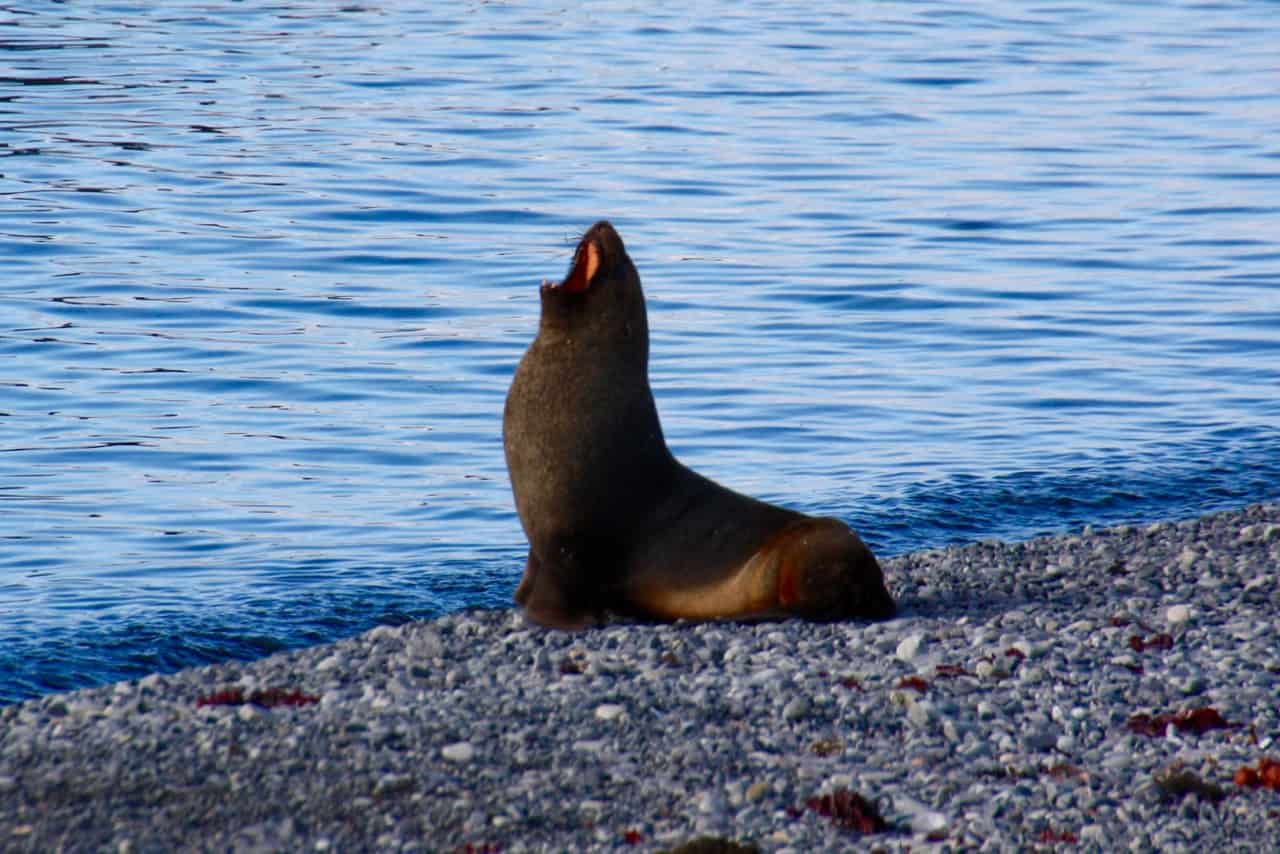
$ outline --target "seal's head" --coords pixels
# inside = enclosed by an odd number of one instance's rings
[[[627,253],[622,240],[609,222],[600,220],[580,238],[567,275],[560,283],[544,282],[540,290],[542,312],[540,332],[562,333],[572,336],[601,336],[611,349],[621,349],[647,363],[648,335],[644,298],[638,273]]]

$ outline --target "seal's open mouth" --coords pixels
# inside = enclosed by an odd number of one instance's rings
[[[581,293],[587,290],[600,265],[600,251],[594,240],[589,237],[581,242],[576,252],[572,268],[560,286],[566,291],[572,293]]]

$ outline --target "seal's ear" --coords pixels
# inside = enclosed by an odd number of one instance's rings
[[[565,290],[572,293],[579,293],[587,290],[600,265],[600,252],[594,240],[588,238],[579,246],[572,269],[562,285]]]

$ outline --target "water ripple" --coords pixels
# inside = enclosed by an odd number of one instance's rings
[[[468,605],[506,603],[524,557],[503,465],[499,424],[507,382],[536,325],[538,280],[563,274],[575,234],[602,215],[623,232],[649,293],[654,387],[670,444],[688,463],[733,486],[805,510],[848,518],[883,555],[967,540],[1171,517],[1280,496],[1280,286],[1273,29],[1266,4],[1085,7],[892,3],[803,15],[784,5],[716,5],[691,26],[682,12],[614,3],[569,15],[550,5],[334,7],[303,0],[282,5],[179,3],[155,10],[94,4],[0,9],[0,309],[0,700],[232,656],[247,657]]]

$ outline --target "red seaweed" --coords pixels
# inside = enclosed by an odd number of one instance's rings
[[[297,707],[319,702],[319,698],[296,690],[288,691],[284,689],[274,688],[254,691],[246,698],[242,689],[230,688],[197,698],[196,707],[213,706],[236,706],[250,704],[266,708],[275,708],[280,706]]]
[[[909,676],[901,679],[897,686],[900,689],[908,688],[913,689],[921,693],[927,693],[928,689],[928,683],[922,678],[918,676]]]
[[[1134,714],[1127,723],[1127,728],[1132,732],[1153,737],[1159,737],[1165,734],[1167,727],[1171,724],[1181,731],[1202,735],[1210,730],[1229,728],[1234,726],[1226,721],[1217,710],[1210,707],[1203,707],[1179,713],[1172,713],[1153,716],[1145,714]]]
[[[1243,766],[1234,774],[1235,785],[1251,788],[1265,787],[1280,792],[1280,760],[1275,760],[1265,756],[1258,763],[1257,767]]]
[[[1130,637],[1128,643],[1131,649],[1140,653],[1149,650],[1168,650],[1172,648],[1173,644],[1173,640],[1172,636],[1166,633],[1160,633],[1149,637],[1144,640],[1140,635],[1134,635]]]
[[[205,696],[199,697],[196,702],[197,707],[212,706],[241,705],[245,703],[245,699],[242,690],[238,689],[227,689]]]
[[[1039,842],[1046,845],[1057,844],[1077,844],[1079,841],[1078,836],[1073,832],[1065,830],[1059,831],[1055,831],[1049,827],[1045,827],[1042,831],[1039,838]]]
[[[838,826],[864,834],[887,832],[889,826],[875,805],[869,802],[859,794],[841,788],[830,794],[811,798],[805,803],[809,809],[828,818]]]

